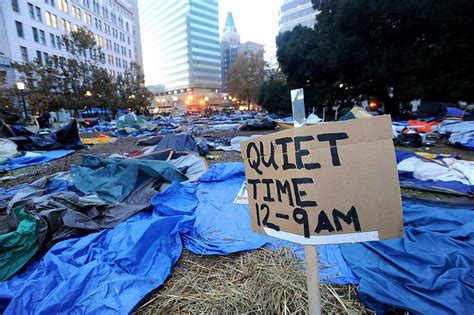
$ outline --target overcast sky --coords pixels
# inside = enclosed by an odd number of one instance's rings
[[[265,60],[271,62],[275,55],[276,51],[275,38],[278,33],[278,17],[281,0],[219,0],[219,13],[220,33],[222,33],[228,11],[232,12],[237,29],[241,37],[241,42],[252,41],[265,45]]]

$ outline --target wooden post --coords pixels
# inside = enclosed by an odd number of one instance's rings
[[[307,289],[309,309],[309,314],[314,315],[320,315],[321,313],[320,281],[318,263],[317,245],[304,245],[305,253],[305,263],[307,282]]]
[[[305,263],[307,282],[307,289],[309,309],[309,314],[314,315],[321,315],[320,281],[318,265],[317,246],[315,245],[304,245],[305,255]],[[304,126],[306,123],[306,117],[296,117],[297,113],[305,113],[304,106],[304,102],[296,103],[293,99],[292,102],[293,115],[294,123],[294,127],[296,128]],[[323,120],[324,122],[326,106],[323,110]],[[300,122],[296,122],[298,118],[299,118]],[[314,107],[313,112],[314,114]]]

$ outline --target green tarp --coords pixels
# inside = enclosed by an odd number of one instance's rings
[[[0,235],[0,281],[4,281],[13,275],[25,265],[35,254],[39,248],[39,243],[37,238],[35,217],[27,212],[23,206],[19,206],[12,209],[18,221],[18,225],[16,230],[2,235]]]
[[[101,199],[110,202],[121,202],[137,188],[148,181],[153,181],[160,184],[164,182],[183,181],[188,179],[181,173],[169,162],[149,160],[131,159],[127,159],[121,160],[108,158],[104,159],[92,156],[83,156],[83,163],[79,166],[72,166],[71,170],[74,186],[85,194],[95,194]]]

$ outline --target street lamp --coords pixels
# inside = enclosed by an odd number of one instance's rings
[[[135,99],[135,95],[131,94],[133,95],[128,96],[129,99]]]
[[[205,96],[207,97],[204,97],[204,101],[207,102],[209,101],[209,97]]]
[[[17,87],[21,94],[23,107],[25,118],[25,120],[29,120],[29,117],[27,111],[25,99],[24,92],[25,88],[25,84],[23,82],[19,81],[18,83],[17,81]]]
[[[91,97],[92,95],[92,94],[88,89],[85,93],[86,98],[87,97]]]

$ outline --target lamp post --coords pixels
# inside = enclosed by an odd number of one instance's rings
[[[26,121],[30,119],[29,118],[27,111],[26,105],[24,92],[25,88],[25,84],[24,83],[20,81],[21,82],[17,82],[17,87],[21,94],[22,102],[25,118]]]
[[[92,96],[92,95],[91,91],[87,90],[84,95],[86,98],[86,99]],[[87,105],[86,105],[86,109],[88,109],[89,111],[90,116],[92,116],[92,108],[88,108],[90,107]],[[87,100],[87,103],[89,103],[89,100]],[[87,114],[87,110],[86,111]]]

